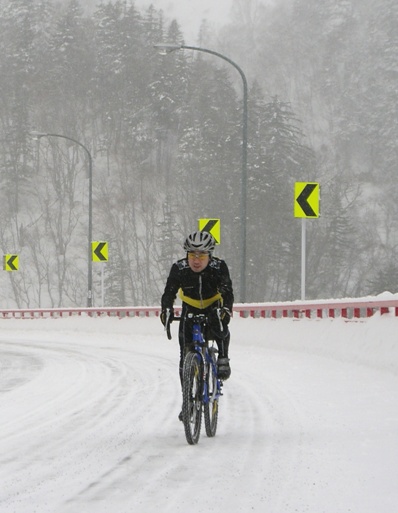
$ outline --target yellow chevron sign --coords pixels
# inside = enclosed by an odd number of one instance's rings
[[[294,199],[294,217],[305,218],[319,218],[319,198],[320,184],[313,182],[295,182]]]
[[[92,261],[97,262],[107,262],[108,260],[108,242],[100,241],[94,241],[96,242],[92,242]]]
[[[14,254],[5,254],[3,258],[3,270],[10,271],[17,271],[19,268],[19,256]]]
[[[207,232],[211,234],[215,240],[216,244],[220,244],[220,231],[221,233],[220,224],[220,219],[199,219],[199,230]]]

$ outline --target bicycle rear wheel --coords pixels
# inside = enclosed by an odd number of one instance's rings
[[[218,420],[218,398],[216,398],[218,390],[217,389],[217,378],[214,373],[213,368],[211,364],[209,364],[209,368],[206,379],[207,381],[208,401],[204,405],[204,413],[205,425],[206,433],[208,437],[214,437],[216,433]]]
[[[202,367],[203,365],[197,354],[193,352],[189,352],[185,357],[183,369],[183,395],[182,418],[187,442],[192,445],[197,444],[199,440],[202,420]]]

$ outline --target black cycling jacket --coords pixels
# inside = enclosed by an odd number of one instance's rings
[[[199,301],[208,299],[220,293],[223,300],[223,306],[227,308],[232,312],[233,303],[234,299],[232,283],[227,265],[224,260],[212,256],[209,263],[203,271],[199,272],[195,272],[190,269],[187,258],[182,259],[174,263],[171,268],[161,300],[161,309],[172,308],[180,287],[185,296]]]

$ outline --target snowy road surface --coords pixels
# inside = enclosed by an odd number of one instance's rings
[[[168,341],[157,318],[131,319],[84,319],[0,320],[0,513],[149,513],[153,511],[191,513],[266,513],[396,513],[398,509],[398,319],[388,315],[359,322],[336,320],[298,320],[232,319],[231,355],[232,377],[224,386],[216,438],[207,439],[204,428],[198,446],[188,446],[178,415],[181,400],[177,372],[177,326],[173,325],[174,341]]]

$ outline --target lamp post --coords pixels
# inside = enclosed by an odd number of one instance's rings
[[[247,139],[248,117],[248,89],[246,77],[241,68],[233,61],[224,55],[218,52],[200,47],[183,45],[168,44],[157,44],[153,46],[158,49],[162,55],[166,55],[174,51],[185,49],[203,52],[214,55],[226,61],[234,67],[239,73],[242,79],[243,85],[243,110],[242,133],[242,159],[241,182],[241,261],[240,284],[240,300],[242,303],[246,301],[246,256],[247,234]]]
[[[39,141],[43,137],[56,137],[68,140],[76,144],[85,150],[88,157],[89,167],[89,175],[88,173],[89,180],[88,203],[88,274],[87,297],[87,307],[93,307],[92,279],[92,250],[91,246],[92,242],[92,171],[93,168],[92,163],[92,157],[90,152],[83,144],[76,140],[67,136],[58,134],[48,133],[42,133],[32,132],[31,134],[33,138]]]

